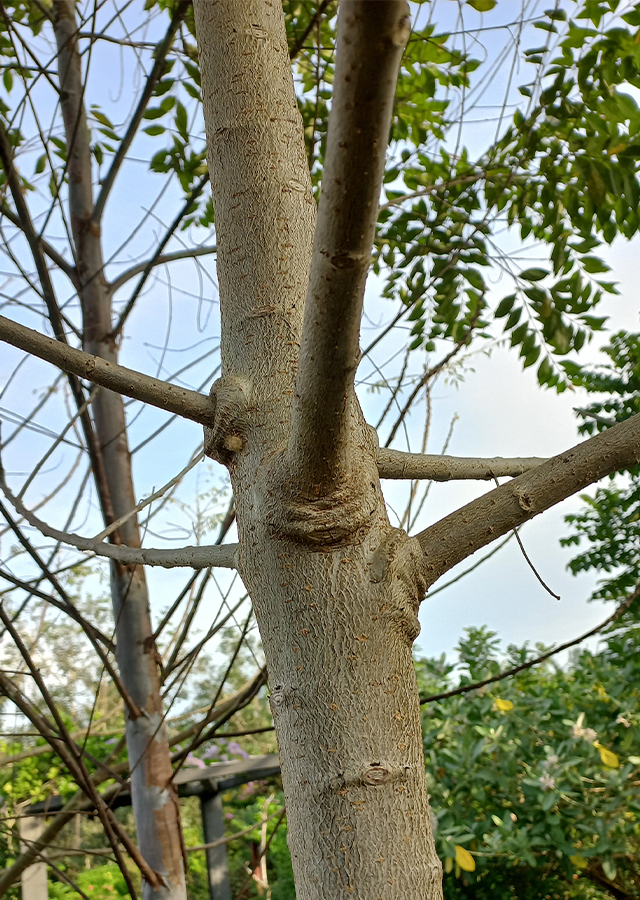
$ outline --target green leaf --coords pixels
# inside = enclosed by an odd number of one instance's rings
[[[91,108],[91,115],[99,122],[106,127],[113,130],[113,124],[109,118],[103,113],[99,109]]]
[[[554,372],[552,364],[546,356],[539,365],[537,372],[538,381],[541,385],[546,384],[550,381],[553,376]]]
[[[186,109],[182,103],[178,102],[176,106],[175,124],[178,131],[182,138],[186,141],[188,141],[188,118]]]
[[[495,8],[497,4],[497,0],[467,0],[467,4],[477,11],[482,12],[486,12],[490,11]]]
[[[605,875],[610,881],[614,881],[616,877],[617,873],[617,868],[616,864],[613,860],[609,858],[602,861],[602,867]]]
[[[161,134],[165,132],[165,127],[161,125],[157,124],[158,125],[152,125],[142,130],[147,134],[152,136],[156,136]]]
[[[145,111],[144,116],[145,119],[150,120],[156,119],[161,117],[166,114],[166,110],[164,110],[160,107],[150,107]]]
[[[610,267],[601,260],[593,256],[584,256],[581,261],[586,272],[592,274],[610,271]]]
[[[512,308],[516,298],[516,294],[512,294],[502,299],[498,305],[495,312],[495,316],[498,318],[508,315]]]
[[[520,273],[520,278],[524,280],[531,281],[539,281],[543,279],[549,275],[549,272],[545,269],[533,267],[525,270]]]

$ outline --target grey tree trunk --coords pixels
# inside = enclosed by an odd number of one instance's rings
[[[267,660],[272,709],[277,731],[287,808],[289,838],[298,900],[332,900],[354,896],[369,900],[434,900],[441,896],[441,869],[431,834],[417,691],[410,649],[418,631],[416,614],[422,587],[418,572],[419,546],[388,524],[376,463],[376,443],[361,414],[351,385],[344,402],[335,404],[339,421],[329,439],[306,423],[290,453],[291,418],[316,215],[288,55],[281,4],[254,0],[195,3],[210,171],[215,209],[222,330],[223,377],[213,386],[217,424],[206,436],[207,452],[228,465],[236,498],[240,548],[239,569],[254,604]],[[403,11],[404,3],[375,3],[372,7]],[[314,419],[314,401],[297,419]],[[330,466],[323,465],[335,446],[341,449]],[[336,345],[342,338],[341,321],[334,321]],[[329,468],[324,484],[314,473]],[[314,346],[306,346],[305,362],[314,355]]]
[[[143,567],[111,562],[111,595],[116,628],[117,658],[122,681],[139,715],[127,710],[126,735],[138,845],[145,860],[159,876],[160,886],[154,888],[144,881],[143,897],[179,900],[186,897],[179,805],[173,784],[169,745],[164,724],[156,650],[151,623],[148,591]],[[54,0],[53,8],[61,92],[61,104],[67,141],[70,215],[82,313],[84,350],[115,364],[119,353],[113,334],[111,291],[104,274],[99,221],[95,221],[92,188],[92,161],[83,98],[84,91],[73,0]],[[116,519],[132,511],[135,501],[124,405],[121,395],[100,388],[92,406],[94,423],[105,480],[102,489],[108,493],[110,510]],[[114,533],[112,540],[134,547],[141,547],[137,517],[133,515]]]

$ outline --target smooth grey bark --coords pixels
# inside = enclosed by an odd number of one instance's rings
[[[224,842],[225,824],[221,794],[217,789],[214,782],[211,792],[201,797],[201,811],[203,827],[203,837],[205,845],[221,841],[217,846],[207,847],[206,851],[207,871],[211,900],[232,900],[232,896],[228,866],[227,847]]]
[[[443,574],[472,553],[592,483],[616,471],[635,467],[640,461],[640,413],[622,422],[560,454],[464,506],[425,529],[417,537],[425,556],[423,571],[428,584],[432,584]]]
[[[355,896],[367,900],[436,900],[442,896],[441,870],[431,835],[418,702],[410,645],[418,634],[417,609],[429,583],[475,549],[601,476],[638,460],[640,419],[537,467],[414,538],[389,526],[378,472],[399,463],[393,456],[381,459],[373,431],[366,426],[353,391],[362,296],[375,224],[393,88],[408,6],[399,0],[343,0],[339,14],[336,70],[318,225],[314,225],[314,207],[285,41],[281,4],[256,0],[195,1],[209,164],[215,210],[222,331],[223,376],[211,388],[216,410],[214,426],[206,430],[205,451],[229,468],[235,494],[239,537],[239,570],[252,598],[265,651],[288,815],[288,833],[298,900],[333,900]]]
[[[21,884],[21,892],[22,900],[48,900],[47,864],[41,861],[35,862],[22,873]],[[19,820],[19,829],[21,840],[21,849],[31,846],[40,838],[44,830],[44,816],[25,816]]]
[[[363,299],[378,211],[399,63],[410,32],[409,6],[401,1],[368,3],[350,0],[341,4],[337,40],[336,68],[317,225],[315,230],[289,439],[290,455],[302,493],[310,498],[326,496],[342,482],[351,469],[352,438],[349,425],[355,400],[354,381],[359,354],[359,338]]]
[[[424,468],[424,460],[385,456],[363,419],[353,392],[359,319],[393,92],[391,79],[406,28],[404,0],[343,0],[339,30],[339,56],[325,175],[325,222],[317,229],[301,127],[291,78],[280,3],[269,0],[198,0],[196,9],[219,256],[223,376],[213,387],[211,403],[195,394],[196,420],[205,421],[207,453],[229,467],[236,494],[240,542],[239,568],[254,601],[270,671],[271,699],[280,748],[289,819],[289,835],[299,900],[351,897],[434,900],[441,896],[440,869],[430,833],[416,685],[410,649],[417,632],[417,609],[428,583],[480,546],[607,473],[638,461],[640,417],[619,425],[488,494],[412,539],[388,524],[378,476],[401,466],[404,478]],[[70,155],[72,221],[88,348],[108,363],[88,370],[82,356],[83,378],[115,377],[114,388],[122,393],[133,376],[116,365],[108,285],[103,280],[99,232],[87,223],[93,200],[85,179],[90,167],[81,93],[71,82],[81,83],[70,0],[55,0],[62,74],[70,90],[63,98]],[[118,507],[127,517],[133,501],[123,410],[117,396],[101,390],[96,422]],[[136,569],[114,565],[115,607],[145,634],[146,588]],[[150,652],[121,661],[128,676],[152,687],[156,673]],[[140,541],[134,516],[113,535],[135,548]],[[144,831],[151,820],[143,818],[142,846],[169,841],[171,831]],[[139,809],[162,792],[142,781]],[[146,749],[141,731],[127,727],[134,752]],[[179,860],[178,840],[153,849]],[[72,352],[45,349],[65,369]],[[142,382],[150,402],[167,388]],[[153,741],[148,759],[160,759]]]
[[[126,715],[126,732],[133,805],[140,851],[147,863],[159,876],[159,888],[143,880],[143,896],[149,900],[181,900],[186,897],[182,836],[177,797],[173,784],[169,746],[164,725],[156,649],[153,636],[144,568],[115,561],[111,563],[111,590],[117,642],[116,654],[122,682],[141,712],[139,716]],[[93,220],[94,212],[90,142],[83,100],[84,87],[78,43],[74,0],[53,0],[53,25],[56,39],[61,108],[66,136],[70,218],[83,322],[83,344],[86,351],[109,362],[117,363],[117,347],[112,335],[111,291],[105,277],[99,223]],[[136,506],[122,396],[100,389],[91,407],[114,518],[120,518]],[[111,535],[112,542],[141,547],[137,516],[132,516]]]
[[[318,459],[310,444],[303,391],[295,439],[290,443],[290,421],[316,215],[288,55],[281,4],[254,0],[195,3],[208,149],[215,215],[222,328],[223,377],[213,388],[219,422],[204,442],[210,454],[228,465],[234,487],[239,529],[239,569],[252,598],[268,663],[272,710],[276,725],[287,806],[288,830],[298,900],[350,897],[420,900],[441,896],[441,871],[430,829],[417,693],[410,646],[417,632],[419,576],[411,566],[420,556],[419,546],[389,527],[376,468],[376,444],[362,417],[350,386],[357,347],[357,323],[348,327],[340,354],[342,400],[327,415],[347,441],[336,457],[328,444]],[[407,11],[405,3],[344,4],[352,12],[384,13],[392,30]],[[357,318],[370,247],[357,246],[357,281],[349,299]],[[348,270],[334,265],[338,286]],[[314,469],[327,494],[314,488]],[[325,341],[325,355],[331,358],[330,341]]]

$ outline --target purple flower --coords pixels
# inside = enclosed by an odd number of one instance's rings
[[[193,753],[189,753],[185,761],[189,764],[194,765],[200,768],[205,768],[206,764],[202,760],[195,757]]]
[[[249,755],[237,742],[233,741],[228,744],[227,749],[229,752],[242,757],[244,759],[248,759]]]
[[[202,753],[202,759],[208,759],[219,755],[220,749],[218,745],[214,742],[206,751]]]

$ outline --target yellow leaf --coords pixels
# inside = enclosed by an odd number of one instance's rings
[[[594,742],[594,745],[599,751],[602,763],[606,766],[612,768],[617,768],[621,765],[616,754],[603,746],[599,742]]]
[[[570,862],[578,869],[585,869],[588,865],[588,861],[583,857],[578,855],[574,855],[569,857]]]
[[[498,697],[495,701],[497,708],[505,712],[511,711],[513,708],[513,704],[511,701],[502,699]]]
[[[476,867],[475,861],[473,857],[466,849],[459,845],[455,845],[456,857],[456,863],[462,870],[470,872],[474,871]]]
[[[453,859],[449,857],[448,856],[445,860],[444,869],[446,874],[452,873],[451,872],[453,868]]]

